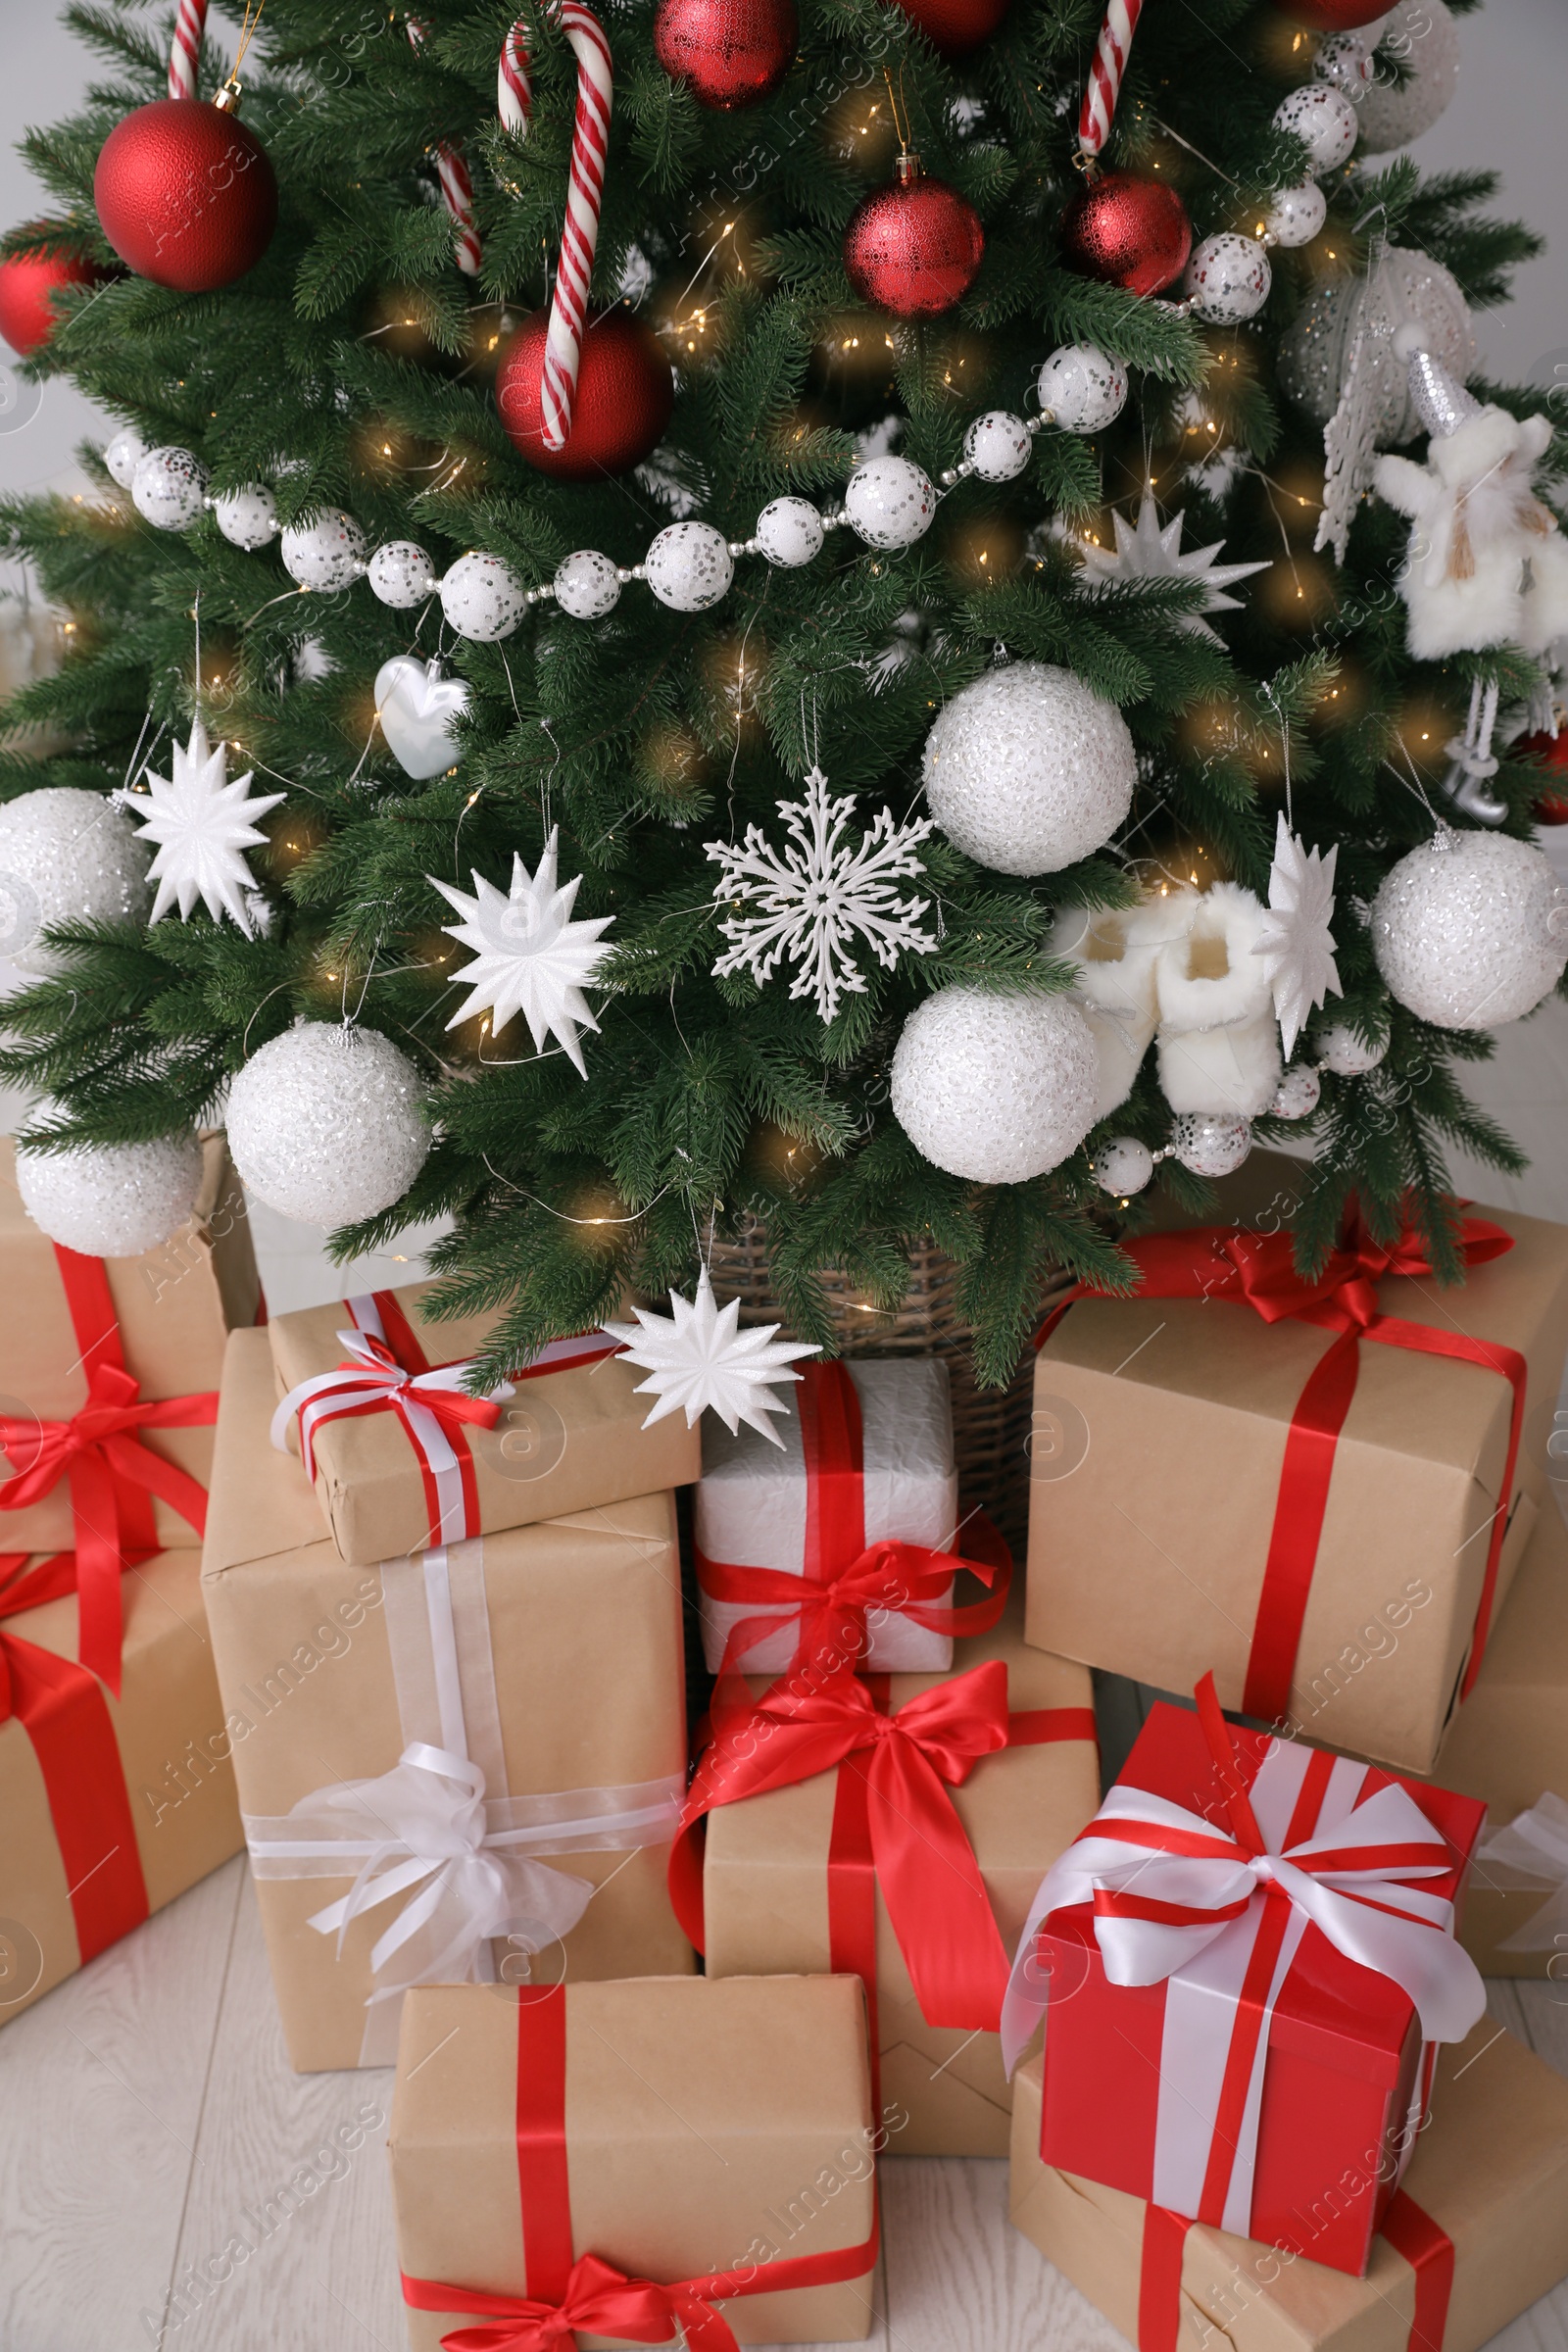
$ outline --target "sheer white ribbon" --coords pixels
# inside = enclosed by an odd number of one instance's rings
[[[1548,1791],[1507,1825],[1489,1833],[1477,1849],[1478,1883],[1507,1891],[1544,1890],[1548,1896],[1536,1915],[1495,1948],[1509,1953],[1524,1953],[1560,1948],[1568,1952],[1568,1802]]]

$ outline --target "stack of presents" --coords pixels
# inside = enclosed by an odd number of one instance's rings
[[[11,1478],[0,1490],[0,1910],[12,1924],[0,2016],[11,2017],[242,1845],[248,1848],[290,2061],[301,2071],[397,2064],[390,2173],[412,2344],[685,2339],[699,2348],[857,2339],[872,2328],[879,2170],[908,2154],[1008,2158],[1013,2224],[1147,2352],[1228,2339],[1238,2352],[1470,2352],[1568,2272],[1568,2084],[1484,2017],[1482,1974],[1568,1974],[1568,1538],[1549,1484],[1568,1322],[1568,1227],[1465,1213],[1463,1288],[1435,1281],[1416,1245],[1352,1226],[1316,1282],[1296,1275],[1278,1200],[1290,1167],[1255,1160],[1214,1223],[1134,1243],[1144,1281],[1131,1298],[1071,1296],[1039,1335],[1026,1561],[1018,1565],[956,1472],[946,1369],[935,1356],[806,1363],[776,1433],[658,1419],[608,1334],[559,1344],[485,1401],[466,1373],[489,1324],[422,1319],[417,1286],[263,1321],[243,1215],[218,1140],[198,1220],[148,1259],[101,1262],[51,1248],[0,1188],[0,1412]],[[1100,1724],[1142,1718],[1128,1753],[1102,1782]]]

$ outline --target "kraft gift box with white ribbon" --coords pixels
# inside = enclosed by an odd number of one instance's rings
[[[235,1334],[224,1366],[203,1585],[262,1918],[291,2060],[300,2071],[392,2063],[403,1989],[419,1982],[546,1982],[693,1967],[664,1887],[668,1852],[684,1787],[685,1735],[679,1574],[673,1497],[662,1493],[364,1567],[340,1562],[300,1467],[268,1443],[274,1385],[265,1333]]]

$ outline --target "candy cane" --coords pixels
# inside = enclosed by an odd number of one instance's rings
[[[197,93],[198,70],[209,0],[179,0],[168,74],[168,95],[173,99],[193,99]]]
[[[1083,99],[1078,133],[1080,152],[1087,158],[1098,158],[1110,132],[1127,60],[1145,0],[1108,0]]]
[[[547,449],[564,448],[570,432],[600,214],[613,81],[612,64],[608,41],[596,17],[576,0],[549,0],[548,14],[565,34],[577,60],[578,77],[564,222],[548,327],[541,383],[542,438]],[[524,19],[512,25],[503,44],[498,73],[498,110],[503,126],[519,136],[527,134],[533,106]]]
[[[482,259],[482,246],[475,224],[470,174],[461,152],[443,141],[433,149],[441,196],[455,226],[455,261],[460,270],[472,277],[478,273]],[[411,16],[407,27],[411,45],[417,49],[427,37],[427,25]]]

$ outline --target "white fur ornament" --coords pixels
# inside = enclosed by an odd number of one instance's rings
[[[1217,883],[1195,900],[1186,934],[1163,950],[1154,966],[1159,1018],[1158,1070],[1162,1093],[1174,1111],[1248,1119],[1268,1110],[1279,1087],[1282,1065],[1272,990],[1258,949],[1267,913],[1253,893],[1234,883]]]

